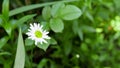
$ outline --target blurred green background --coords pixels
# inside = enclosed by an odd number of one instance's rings
[[[25,68],[120,68],[120,4],[120,0],[80,0],[64,3],[67,5],[73,5],[77,7],[82,11],[82,15],[78,18],[73,20],[63,20],[64,24],[64,28],[62,32],[55,32],[50,28],[48,23],[47,27],[49,31],[50,31],[49,36],[53,38],[51,43],[49,47],[48,47],[46,51],[35,46],[30,41],[26,40],[27,36],[25,33],[29,27],[29,23],[32,22],[39,22],[42,24],[41,22],[49,22],[49,20],[46,21],[42,16],[42,11],[44,7],[44,6],[39,8],[33,9],[17,14],[6,16],[7,12],[3,12],[2,4],[4,0],[0,0],[0,14],[1,15],[3,14],[5,22],[8,22],[7,24],[1,21],[4,19],[0,15],[0,64],[0,68],[13,68],[16,53],[18,34],[19,34],[17,29],[22,26],[22,33],[23,39],[25,43]],[[9,3],[9,8],[8,15],[11,10],[28,5],[37,4],[44,4],[59,1],[57,0],[10,0]],[[37,14],[35,15],[37,16],[33,15],[30,17],[32,19],[26,19],[25,23],[20,23],[15,24],[15,22],[24,16],[28,15],[30,14]],[[51,3],[50,8],[52,5]],[[24,21],[24,20],[25,19],[21,20]],[[8,23],[12,23],[10,24],[8,24]],[[67,0],[62,0],[65,1]],[[48,15],[50,14],[49,12]]]

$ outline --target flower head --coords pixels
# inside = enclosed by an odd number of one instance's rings
[[[35,45],[38,45],[36,44],[41,43],[42,45],[43,41],[45,43],[47,43],[46,39],[50,39],[50,37],[46,34],[50,33],[48,32],[47,31],[42,29],[43,26],[39,24],[35,23],[31,24],[30,25],[30,30],[29,28],[27,33],[26,33],[28,36],[28,38],[35,41]]]

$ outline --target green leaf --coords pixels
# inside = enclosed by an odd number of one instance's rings
[[[10,38],[6,36],[6,37],[1,38],[0,41],[0,49],[6,44],[9,39]]]
[[[81,40],[83,40],[83,33],[81,29],[78,30],[78,35]]]
[[[120,3],[119,5],[120,1],[120,0],[113,0],[117,9],[119,9],[120,7]]]
[[[91,27],[91,26],[90,26],[85,25],[81,26],[81,29],[85,32],[96,32],[95,28]]]
[[[36,46],[44,50],[45,52],[46,50],[49,46],[49,40],[48,42],[47,40],[48,43],[46,43],[40,44],[40,43]]]
[[[11,55],[11,53],[7,52],[0,52],[0,56],[5,55]]]
[[[47,59],[42,59],[38,65],[37,68],[44,68],[44,67],[48,61]]]
[[[40,24],[44,26],[43,29],[44,30],[45,30],[49,31],[50,29],[49,23],[47,22],[42,21]]]
[[[73,5],[66,5],[61,11],[61,18],[65,20],[73,20],[79,18],[82,14],[81,10],[77,7]]]
[[[73,23],[72,28],[74,33],[77,34],[79,29],[79,24],[77,23],[80,23],[76,20],[74,21],[73,21],[72,25]]]
[[[11,36],[12,28],[12,27],[11,23],[5,23],[3,26],[8,35]]]
[[[19,19],[16,23],[17,26],[19,26],[25,22],[27,22],[27,21],[37,15],[35,14],[30,14],[32,15],[27,15]]]
[[[50,40],[50,44],[54,44],[53,45],[57,44],[57,41],[55,39],[51,38]]]
[[[2,68],[11,68],[13,63],[13,60],[11,59],[6,60],[5,58],[6,61],[2,62],[4,63],[4,67]]]
[[[93,22],[94,20],[93,16],[88,12],[86,12],[86,16],[89,17],[87,18]]]
[[[64,48],[64,51],[65,55],[69,55],[72,49],[72,44],[69,42],[64,42],[63,48],[64,46],[63,50]]]
[[[53,19],[50,20],[50,25],[51,29],[55,32],[62,32],[64,28],[64,24],[62,20],[57,18]]]
[[[8,21],[2,16],[4,15],[0,15],[0,25],[3,27]]]
[[[62,1],[52,2],[40,4],[29,5],[18,8],[14,9],[9,12],[9,16],[12,16],[20,13],[34,9],[39,8],[45,6],[51,5],[59,2],[69,2],[78,1],[76,0],[68,0],[66,1]]]
[[[61,3],[57,3],[53,5],[51,11],[51,15],[55,18],[59,17],[60,15],[61,10],[65,7],[65,4],[60,2]]]
[[[16,24],[17,20],[16,19],[12,19],[9,21],[12,26],[11,26],[13,30],[16,26],[17,28]]]
[[[25,60],[25,50],[23,40],[21,29],[19,29],[19,34],[17,48],[16,55],[15,59],[14,68],[24,68]]]
[[[2,19],[2,15],[0,15],[0,25],[1,27],[3,22]]]
[[[8,21],[9,15],[9,0],[3,0],[2,9],[2,14],[4,18]]]
[[[25,39],[25,44],[26,46],[30,46],[34,44],[34,41],[30,39],[26,38],[28,39]]]
[[[51,14],[51,7],[49,6],[45,6],[47,7],[44,7],[42,11],[42,15],[45,20],[49,20],[50,16],[51,18],[50,12]]]

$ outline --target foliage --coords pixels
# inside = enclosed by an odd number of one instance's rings
[[[7,0],[0,0],[0,11],[1,9],[0,18],[0,68],[53,68],[120,68],[120,26],[120,12],[120,7],[119,0],[63,0],[59,1],[53,0],[24,0],[12,0],[13,1]],[[43,25],[43,29],[49,31],[49,36],[52,38],[49,40],[47,40],[48,44],[40,44],[37,46],[34,45],[34,41],[30,39],[27,38],[26,32],[28,31],[29,25],[31,23],[33,23],[36,22],[42,25]]]

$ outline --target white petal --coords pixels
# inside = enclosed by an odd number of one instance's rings
[[[43,39],[42,41],[45,43],[47,43],[47,41]]]
[[[40,28],[41,28],[42,30],[43,26],[42,24]]]
[[[37,45],[37,43],[39,42],[35,41],[35,45]]]
[[[43,32],[44,34],[48,34],[49,32],[48,33],[45,29]]]

